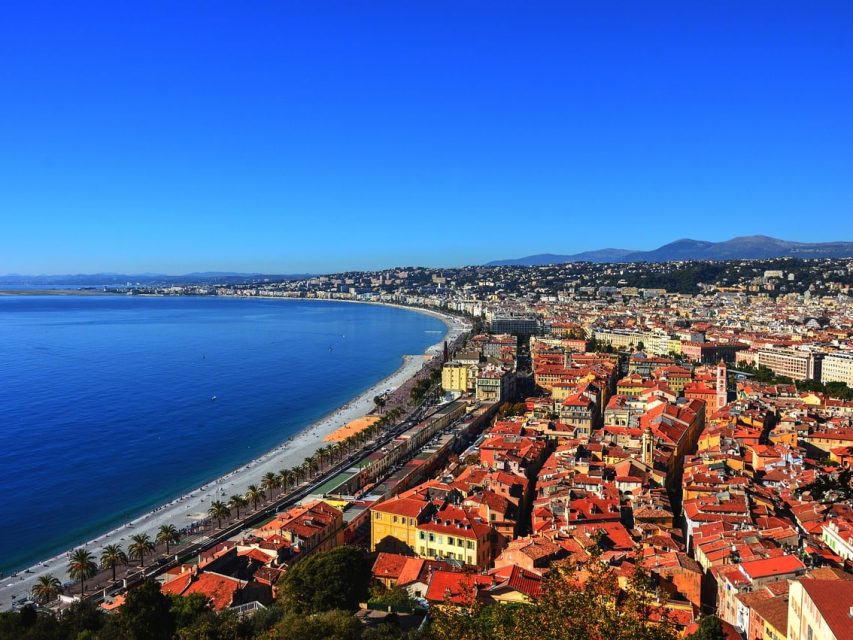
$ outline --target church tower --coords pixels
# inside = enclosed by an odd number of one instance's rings
[[[642,434],[642,462],[651,467],[653,467],[653,435],[650,428],[648,426]]]
[[[719,410],[727,404],[727,368],[725,362],[721,359],[717,367],[716,384],[716,409]]]

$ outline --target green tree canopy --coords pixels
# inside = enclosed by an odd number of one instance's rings
[[[337,609],[355,611],[359,603],[366,600],[371,579],[371,563],[363,551],[352,546],[341,546],[327,552],[315,554],[297,563],[285,575],[281,584],[283,601],[290,610],[299,613],[315,613]]]
[[[173,605],[172,600],[161,592],[159,584],[149,577],[139,587],[132,589],[128,592],[125,603],[119,610],[115,617],[115,625],[120,631],[121,637],[130,640],[169,640],[175,630],[175,620],[171,610]]]
[[[363,625],[349,611],[341,610],[331,610],[309,615],[296,614],[285,617],[274,629],[269,638],[277,640],[304,640],[308,639],[341,640],[361,640]]]
[[[709,615],[702,618],[699,623],[699,627],[696,632],[689,636],[689,640],[725,640],[726,637],[723,631],[720,619],[716,616]]]
[[[670,624],[650,622],[651,599],[644,587],[645,576],[641,572],[627,589],[620,590],[616,573],[612,568],[594,561],[582,573],[567,567],[555,568],[543,585],[542,595],[529,605],[510,606],[506,605],[485,606],[474,600],[466,607],[431,607],[432,624],[431,634],[434,640],[652,640],[675,640],[676,635]]]

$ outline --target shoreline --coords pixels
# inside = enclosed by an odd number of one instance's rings
[[[50,573],[65,583],[69,580],[66,570],[68,552],[76,548],[87,548],[97,557],[106,544],[119,544],[125,547],[131,535],[146,533],[153,539],[160,525],[173,524],[180,530],[206,518],[209,502],[219,499],[226,500],[232,494],[244,494],[249,484],[258,484],[265,473],[295,467],[325,444],[325,436],[351,421],[367,414],[374,408],[373,397],[389,390],[393,391],[419,372],[428,361],[441,353],[445,339],[450,342],[467,329],[467,325],[457,317],[431,310],[386,303],[348,300],[330,300],[335,301],[390,306],[421,312],[439,319],[445,324],[446,333],[439,341],[426,348],[423,354],[401,356],[402,362],[398,368],[356,396],[290,436],[276,446],[244,464],[185,493],[155,507],[125,523],[50,558],[42,560],[25,569],[16,570],[17,577],[5,576],[0,579],[0,610],[7,610],[19,599],[30,596],[30,590],[40,576]],[[265,299],[290,299],[273,296],[252,296]]]

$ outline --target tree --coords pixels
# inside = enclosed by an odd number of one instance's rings
[[[84,584],[86,580],[94,576],[97,572],[97,566],[94,560],[92,553],[85,549],[80,548],[75,550],[71,554],[67,570],[70,577],[75,580],[79,580],[81,585],[81,597],[84,592]]]
[[[258,501],[259,502],[265,499],[266,495],[263,490],[259,489],[255,484],[249,485],[249,486],[245,495],[246,500],[252,502],[254,510],[257,510]]]
[[[378,395],[373,398],[374,404],[381,414],[383,408],[386,406],[386,399],[383,397]]]
[[[100,562],[102,567],[112,569],[112,580],[116,582],[116,567],[128,563],[128,558],[126,554],[123,550],[120,545],[115,544],[111,544],[104,547],[100,556]]]
[[[169,640],[173,635],[175,628],[174,616],[171,611],[172,603],[170,598],[161,593],[159,584],[152,579],[148,578],[138,587],[130,590],[127,594],[125,602],[116,615],[116,623],[121,632],[121,637],[130,640]]]
[[[726,636],[722,628],[721,620],[716,616],[712,615],[708,615],[701,618],[699,623],[699,627],[696,632],[689,636],[689,640],[725,640]]]
[[[409,595],[408,591],[403,587],[395,587],[387,589],[380,584],[370,589],[370,602],[381,607],[392,607],[396,610],[412,610],[417,604]]]
[[[326,640],[360,640],[362,634],[363,624],[348,611],[336,610],[331,610],[312,615],[299,614],[288,616],[275,626],[272,637],[278,640],[303,640],[307,638],[314,638]]]
[[[131,537],[132,542],[128,549],[128,557],[140,561],[140,567],[144,567],[144,555],[149,552],[154,552],[155,546],[147,534],[137,534]]]
[[[275,492],[279,486],[279,480],[277,474],[272,472],[268,472],[263,476],[261,486],[273,499]]]
[[[167,556],[169,553],[169,548],[170,544],[177,544],[180,539],[180,535],[176,527],[170,523],[166,525],[162,525],[159,530],[156,537],[156,542],[159,544],[165,544]]]
[[[229,507],[223,502],[218,500],[213,502],[208,510],[209,515],[217,520],[217,527],[221,529],[222,525],[221,526],[222,519],[230,517],[231,513]]]
[[[615,640],[676,640],[675,632],[665,621],[655,622],[650,619],[653,608],[652,598],[647,589],[647,576],[640,570],[625,589],[620,589],[617,575],[613,568],[593,560],[582,570],[565,567],[555,567],[544,582],[541,595],[530,604],[513,607],[502,605],[486,607],[472,595],[464,607],[433,607],[430,612],[433,618],[432,635],[437,640],[479,640],[483,638],[516,638],[520,640],[585,640],[589,638]]]
[[[240,508],[247,506],[248,503],[246,499],[242,496],[235,494],[230,497],[227,504],[229,508],[234,510],[238,519],[240,518]]]
[[[61,591],[61,582],[51,574],[47,574],[39,577],[36,583],[32,588],[31,592],[36,602],[43,605],[54,600],[58,596]]]
[[[283,469],[278,472],[278,477],[279,485],[284,493],[286,493],[289,487],[290,477],[290,471],[286,469]]]
[[[179,628],[174,640],[245,640],[261,636],[246,629],[253,621],[254,617],[249,620],[249,624],[243,624],[238,615],[232,611],[226,610],[219,613],[208,611],[200,615],[191,625]]]
[[[209,599],[206,595],[199,593],[193,593],[186,596],[170,596],[171,604],[170,612],[175,621],[175,624],[178,629],[193,625],[197,620],[205,614],[212,612]]]
[[[292,611],[299,613],[315,613],[337,609],[356,610],[359,603],[367,599],[369,585],[371,578],[371,564],[364,551],[351,546],[341,546],[327,552],[315,554],[295,564],[285,575],[281,583],[283,600]]]
[[[89,599],[76,602],[62,611],[60,624],[64,633],[62,637],[82,640],[86,638],[93,638],[97,632],[101,629],[105,622],[103,612],[93,600]]]

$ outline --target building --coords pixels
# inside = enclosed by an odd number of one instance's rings
[[[255,530],[261,536],[277,535],[286,540],[302,554],[327,551],[344,543],[344,531],[343,512],[322,500],[315,500],[306,504],[297,506],[278,515],[273,519]]]
[[[832,550],[832,551],[845,560],[853,560],[853,523],[842,520],[835,520],[823,525],[822,539]]]
[[[416,552],[418,535],[417,530],[418,525],[429,517],[434,510],[434,506],[428,501],[417,495],[394,497],[371,507],[371,551],[385,551],[397,553],[412,554]]]
[[[514,391],[513,386],[514,376],[509,372],[495,366],[486,366],[479,370],[476,379],[476,398],[481,401],[490,402],[498,402],[509,399],[512,397]]]
[[[602,344],[609,345],[616,349],[633,349],[644,343],[648,338],[648,334],[641,332],[616,329],[615,330],[601,329],[596,329],[593,335],[596,342]]]
[[[821,368],[821,382],[825,383],[830,382],[843,382],[849,387],[853,388],[853,352],[837,352],[825,354]]]
[[[843,640],[851,638],[853,634],[853,581],[841,580],[825,580],[803,579],[791,583],[788,606],[788,640]]]
[[[417,526],[417,552],[420,557],[438,560],[455,560],[483,568],[487,567],[495,555],[495,531],[487,522],[469,510],[452,505],[446,505],[432,515],[430,519]]]
[[[746,349],[745,345],[735,344],[728,344],[709,342],[681,341],[681,354],[693,361],[702,364],[713,364],[721,360],[730,364],[735,362],[738,351]]]
[[[773,371],[777,376],[785,376],[795,380],[821,380],[821,369],[823,354],[789,349],[772,348],[758,350],[756,355],[757,365],[766,367]]]
[[[470,375],[469,370],[471,365],[457,361],[453,361],[445,364],[442,368],[442,388],[446,391],[450,391],[467,392],[473,385],[473,381]]]
[[[494,334],[535,335],[541,333],[541,324],[539,320],[533,317],[511,316],[493,317],[490,322],[490,332]]]

